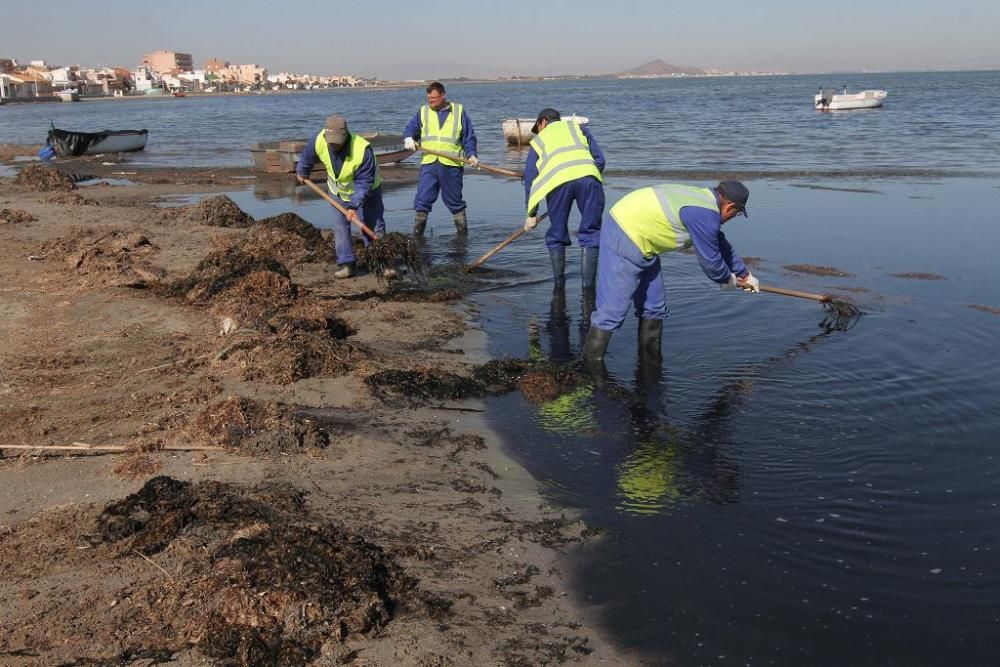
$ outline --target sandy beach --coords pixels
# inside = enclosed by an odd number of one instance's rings
[[[399,291],[366,276],[335,282],[329,239],[292,214],[263,222],[244,219],[223,202],[164,209],[160,197],[230,190],[249,175],[241,169],[136,169],[80,162],[94,176],[127,170],[134,186],[0,181],[0,337],[0,443],[30,448],[2,450],[0,470],[0,662],[6,665],[163,664],[468,665],[637,664],[605,641],[570,595],[557,562],[562,552],[601,538],[575,517],[544,504],[527,474],[500,453],[498,441],[481,420],[477,392],[458,390],[486,360],[482,333],[471,326],[458,294],[446,291]],[[75,444],[124,449],[87,452],[32,449]],[[20,152],[5,145],[5,160]]]

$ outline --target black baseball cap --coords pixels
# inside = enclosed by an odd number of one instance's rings
[[[538,126],[541,121],[544,120],[551,122],[561,120],[561,116],[559,112],[552,108],[545,108],[539,113],[535,123],[531,129],[532,134],[538,134]]]
[[[742,214],[748,218],[746,207],[749,196],[749,192],[745,185],[741,182],[732,180],[727,180],[719,183],[716,189],[720,195],[737,206]]]

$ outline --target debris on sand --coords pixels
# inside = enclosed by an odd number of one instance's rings
[[[19,209],[9,209],[5,208],[0,210],[0,225],[9,224],[20,224],[22,223],[35,221],[38,219],[27,212]]]
[[[478,367],[473,370],[473,377],[483,383],[492,393],[502,393],[512,391],[516,389],[520,380],[532,367],[535,363],[528,360],[508,357],[494,359]]]
[[[227,195],[219,195],[205,199],[197,204],[190,205],[184,208],[185,215],[193,222],[207,226],[245,228],[254,224],[254,218],[243,211]]]
[[[325,449],[329,444],[328,434],[319,428],[315,421],[309,419],[291,406],[274,402],[260,402],[245,398],[232,397],[208,406],[196,415],[188,429],[188,434],[192,439],[254,455],[272,455],[288,453],[301,453],[311,450]]]
[[[68,236],[46,243],[38,254],[55,259],[63,259],[70,268],[97,283],[135,287],[146,287],[160,280],[164,273],[162,269],[151,264],[149,259],[159,252],[159,248],[141,233],[115,229],[110,230],[98,236],[90,230],[83,229],[71,232]]]
[[[18,641],[36,652],[85,643],[100,653],[68,664],[118,664],[120,655],[156,655],[168,660],[176,654],[188,653],[188,660],[223,665],[303,665],[327,654],[342,652],[343,642],[379,632],[402,611],[430,613],[431,596],[418,590],[414,579],[380,547],[346,528],[312,519],[302,493],[286,485],[239,486],[212,481],[193,483],[162,476],[149,480],[138,492],[107,505],[93,523],[94,536],[86,537],[69,519],[86,520],[86,516],[64,517],[54,513],[21,529],[41,535],[25,535],[7,544],[6,561],[60,523],[69,525],[76,538],[50,547],[44,562],[74,568],[83,577],[126,579],[128,604],[97,604],[86,594],[59,602],[75,622],[53,624],[44,601],[57,593],[42,592],[19,621]],[[79,561],[79,541],[90,541],[87,560]]]
[[[324,238],[320,230],[298,215],[289,212],[263,219],[251,227],[247,237],[241,244],[242,249],[251,254],[274,257],[282,261],[295,263],[324,261],[331,262],[335,259],[333,244]]]
[[[409,370],[387,369],[368,376],[365,381],[375,395],[383,399],[393,395],[400,396],[415,404],[419,404],[431,399],[448,399],[453,400],[486,396],[486,387],[476,379],[460,376],[453,373],[435,370]]]
[[[788,265],[782,265],[784,269],[792,272],[827,277],[852,277],[853,274],[848,273],[833,267],[805,264],[792,264]]]
[[[16,184],[25,186],[36,191],[71,190],[76,189],[76,185],[70,176],[49,165],[34,164],[26,167],[19,172],[15,179]]]
[[[234,245],[211,253],[204,258],[190,275],[165,286],[162,291],[165,296],[182,296],[192,303],[208,305],[223,297],[228,290],[235,290],[235,296],[246,295],[255,303],[271,303],[277,301],[279,305],[297,294],[297,290],[291,281],[289,271],[281,262],[269,257],[263,257],[247,253]],[[267,293],[255,292],[256,288],[264,289]]]
[[[158,472],[162,469],[162,465],[158,459],[147,453],[139,451],[127,454],[118,462],[114,466],[113,471],[116,476],[125,479],[139,479],[150,476]]]
[[[241,379],[248,381],[257,381],[283,385],[314,377],[334,377],[346,374],[354,365],[355,345],[332,338],[324,332],[294,331],[271,336],[255,336],[235,344],[215,356],[222,359],[229,359],[239,370]]]
[[[67,193],[55,195],[43,200],[48,203],[79,206],[77,205],[99,206],[99,202],[85,197],[77,193]]]
[[[395,302],[406,302],[415,303],[419,302],[432,303],[442,303],[460,300],[463,298],[462,292],[456,289],[451,288],[439,289],[435,290],[418,288],[399,288],[390,290],[388,294],[388,300]]]
[[[295,300],[290,305],[279,310],[279,312],[268,320],[268,324],[278,333],[285,333],[294,331],[323,332],[330,337],[337,340],[342,340],[355,334],[356,330],[341,318],[335,315],[332,305],[306,297]]]

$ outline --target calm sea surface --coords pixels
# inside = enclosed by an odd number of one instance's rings
[[[732,170],[748,178],[751,218],[726,224],[727,235],[742,255],[760,258],[754,273],[766,284],[852,297],[867,313],[849,332],[828,332],[817,326],[823,311],[812,302],[768,294],[723,293],[706,280],[691,255],[673,254],[663,260],[671,316],[665,327],[663,368],[651,375],[636,365],[634,319],[611,339],[608,380],[537,407],[516,394],[488,401],[487,416],[552,501],[578,509],[607,534],[566,565],[567,581],[619,640],[657,665],[996,665],[1000,660],[1000,283],[1000,73],[936,73],[623,82],[607,81],[453,86],[477,123],[483,160],[518,167],[523,154],[503,148],[498,121],[506,115],[531,116],[543,105],[588,115],[609,159],[608,205],[631,189],[667,178],[708,183],[714,174]],[[5,107],[0,110],[0,142],[39,141],[50,116],[61,128],[148,127],[153,132],[143,161],[176,164],[243,164],[249,141],[309,134],[326,113],[343,112],[361,128],[398,132],[423,96],[420,90]],[[566,300],[552,299],[542,234],[524,237],[496,256],[490,265],[518,272],[517,284],[472,297],[494,354],[571,359],[583,334],[576,248],[571,250]],[[432,213],[428,251],[435,262],[470,261],[518,227],[524,194],[518,182],[471,173],[465,180],[473,236],[459,241],[441,205]],[[329,225],[327,205],[288,185],[263,184],[231,195],[256,217],[292,210],[320,226]],[[887,88],[884,110],[818,115],[810,106],[817,85]],[[412,187],[394,187],[385,192],[389,228],[408,231],[412,223]],[[793,264],[827,265],[851,275],[840,279],[806,275],[782,268]],[[939,280],[916,280],[913,273],[934,274]]]

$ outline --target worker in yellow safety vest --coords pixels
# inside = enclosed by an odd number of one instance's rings
[[[422,148],[463,157],[474,167],[478,166],[477,141],[471,121],[462,104],[447,101],[445,86],[438,82],[434,82],[426,87],[426,102],[410,120],[403,132],[405,148],[416,151],[418,142]],[[464,162],[424,153],[414,202],[415,218],[413,234],[420,237],[424,234],[429,214],[439,194],[452,214],[455,227],[460,236],[468,233],[467,205],[463,198]]]
[[[334,223],[333,227],[338,269],[334,274],[334,278],[350,278],[356,274],[356,258],[353,250],[351,222],[357,220],[367,225],[380,237],[385,234],[384,208],[380,177],[374,153],[368,142],[358,134],[350,132],[343,116],[335,115],[327,118],[324,128],[303,149],[296,167],[297,178],[301,182],[308,180],[315,164],[320,161],[325,167],[329,192],[340,200],[347,211],[347,216],[333,208]],[[395,277],[395,270],[390,269],[385,272],[385,277]],[[369,242],[368,238],[362,237],[366,247]]]
[[[601,224],[605,203],[602,177],[605,161],[603,153],[588,128],[571,120],[563,120],[557,109],[545,108],[539,114],[532,130],[537,136],[532,139],[525,164],[524,179],[527,213],[524,229],[530,232],[538,223],[538,207],[545,200],[550,224],[545,239],[550,256],[555,290],[562,290],[565,285],[566,247],[571,244],[568,228],[569,217],[574,201],[581,214],[577,238],[581,251],[582,286],[585,298],[595,287]]]
[[[583,358],[589,362],[602,362],[612,333],[620,329],[631,306],[639,320],[639,353],[655,363],[660,359],[663,322],[668,315],[659,254],[693,246],[704,274],[723,288],[742,288],[746,291],[759,292],[759,284],[721,231],[722,225],[738,215],[747,215],[748,189],[740,181],[723,181],[713,188],[694,187],[676,184],[662,184],[640,188],[627,194],[605,215],[601,231],[596,307],[583,351]]]

